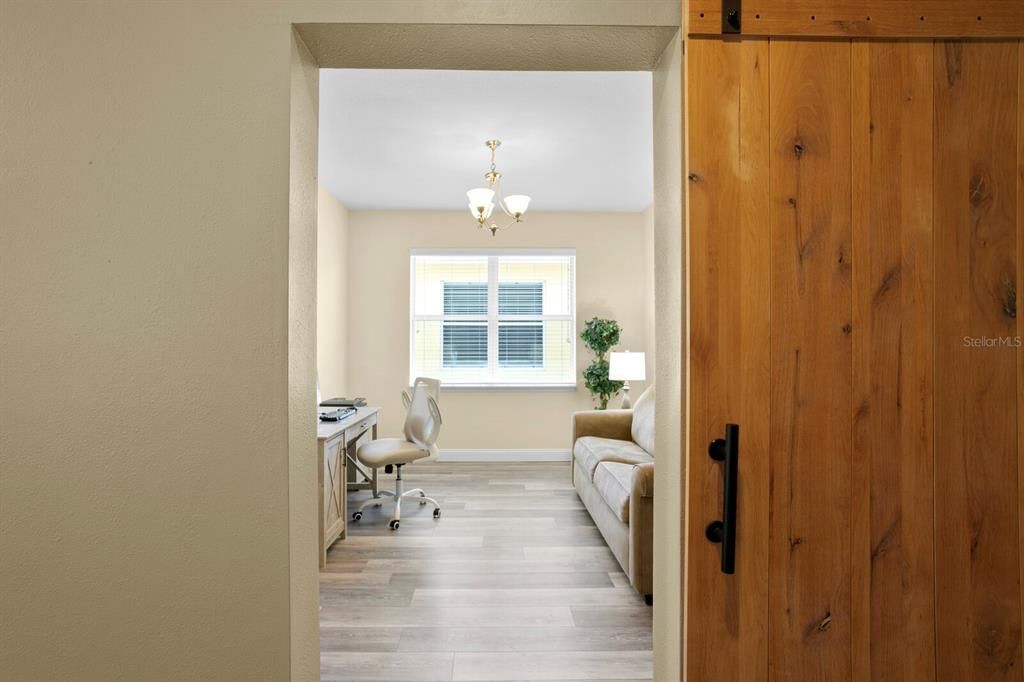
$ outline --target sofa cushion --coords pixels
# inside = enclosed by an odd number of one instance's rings
[[[648,453],[654,456],[655,436],[655,387],[652,383],[638,398],[633,408],[633,417],[631,427],[632,440]]]
[[[589,436],[585,436],[578,439],[574,446],[574,456],[592,481],[598,464],[605,461],[625,463],[633,465],[653,461],[653,457],[635,443],[629,441]]]
[[[594,485],[605,502],[624,524],[629,522],[629,503],[632,473],[636,465],[632,464],[606,461],[598,464],[593,477]]]

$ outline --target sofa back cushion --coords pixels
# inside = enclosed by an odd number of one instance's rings
[[[593,480],[596,467],[602,462],[619,462],[634,465],[653,461],[653,457],[633,441],[628,441],[587,436],[578,439],[574,446],[574,455],[577,462],[590,479]]]
[[[634,405],[631,429],[632,440],[649,454],[654,455],[655,433],[655,387],[652,383],[640,396]]]

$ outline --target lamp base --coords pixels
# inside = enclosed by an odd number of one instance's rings
[[[621,405],[621,409],[632,409],[632,402],[629,393],[630,388],[627,380],[622,388],[623,396]]]

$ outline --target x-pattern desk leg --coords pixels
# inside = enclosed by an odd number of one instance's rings
[[[331,498],[330,503],[334,508],[339,518],[343,517],[343,511],[341,508],[341,502],[337,494],[338,488],[338,480],[340,465],[342,460],[339,456],[335,461],[333,467],[329,457],[327,462],[328,474],[330,481]]]

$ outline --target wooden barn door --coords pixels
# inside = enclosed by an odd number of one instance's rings
[[[1017,299],[1024,255],[1024,49],[1018,40],[987,41],[693,37],[686,46],[690,357],[689,364],[684,669],[692,682],[891,680],[1024,680],[1021,595],[1024,498],[1024,355]],[[709,456],[709,443],[724,437],[727,423],[739,425],[734,571],[722,572],[724,528],[707,526],[727,515],[725,465]]]

